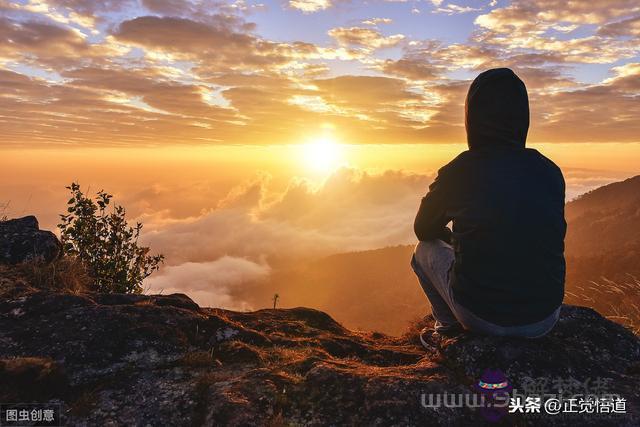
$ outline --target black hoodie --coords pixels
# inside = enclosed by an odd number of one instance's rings
[[[528,96],[525,85],[510,69],[502,68],[485,71],[479,75],[470,86],[465,105],[465,122],[469,149],[441,169],[422,201],[414,225],[416,236],[422,241],[438,238],[451,241],[455,252],[455,261],[451,275],[453,294],[456,301],[483,319],[502,326],[523,325],[545,319],[563,302],[565,275],[564,242],[566,227],[564,216],[565,185],[561,171],[554,163],[534,149],[525,148],[529,122]],[[453,224],[453,234],[445,228],[450,220]]]

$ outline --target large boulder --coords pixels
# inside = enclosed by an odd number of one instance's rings
[[[50,231],[40,230],[36,216],[27,216],[22,218],[0,221],[0,264],[15,264],[32,260],[50,262],[60,256],[61,250],[61,244],[57,237]]]
[[[321,311],[305,308],[237,312],[199,307],[185,295],[134,295],[72,294],[36,289],[0,265],[0,402],[44,402],[62,404],[64,425],[312,425],[420,425],[463,426],[489,423],[479,408],[430,406],[430,395],[469,395],[488,369],[500,372],[519,393],[572,393],[615,394],[625,399],[625,413],[511,413],[494,425],[638,426],[640,421],[640,339],[630,331],[585,307],[563,306],[560,321],[548,336],[534,340],[480,336],[466,333],[452,338],[434,339],[426,351],[418,342],[417,329],[434,321],[428,318],[402,337],[392,337],[379,333],[348,330]]]

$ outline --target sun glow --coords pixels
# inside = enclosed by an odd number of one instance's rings
[[[332,135],[321,135],[304,144],[302,148],[302,152],[305,164],[309,170],[325,173],[334,171],[341,166],[344,161],[343,151],[341,146]]]

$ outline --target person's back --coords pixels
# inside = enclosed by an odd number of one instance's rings
[[[529,122],[528,100],[525,86],[510,69],[494,69],[481,74],[471,85],[466,104],[466,124],[469,148],[440,170],[428,193],[423,199],[414,224],[417,237],[422,243],[447,236],[443,228],[449,221],[453,221],[451,271],[447,271],[446,279],[452,302],[491,325],[505,328],[493,328],[501,335],[519,335],[517,327],[535,324],[553,316],[563,301],[565,265],[563,254],[566,225],[564,218],[564,181],[560,169],[536,150],[524,148]],[[434,258],[426,245],[415,250],[419,258]],[[440,295],[442,286],[436,286]],[[433,296],[425,289],[431,301]],[[454,308],[453,313],[461,321]],[[414,258],[414,269],[418,262]]]

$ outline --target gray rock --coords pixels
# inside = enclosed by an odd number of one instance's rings
[[[547,337],[534,340],[482,336],[466,333],[450,338],[434,338],[432,347],[426,350],[418,343],[417,330],[434,322],[428,317],[409,333],[397,338],[374,332],[349,331],[324,312],[302,308],[238,312],[200,307],[185,295],[73,294],[37,289],[0,268],[0,402],[61,402],[65,416],[63,425],[189,425],[250,426],[279,425],[480,426],[484,425],[605,426],[638,426],[640,411],[640,339],[630,331],[585,307],[563,306],[559,323]],[[626,399],[626,414],[509,414],[497,424],[489,424],[476,407],[428,407],[426,395],[470,394],[487,368],[500,370],[519,394],[534,386],[542,393],[614,393]]]
[[[59,257],[62,249],[61,243],[58,239],[52,232],[39,229],[38,221],[35,216],[28,216],[24,217],[0,222],[0,264],[17,264],[25,261],[36,260],[50,262]]]

